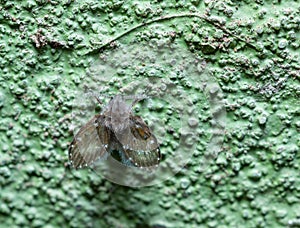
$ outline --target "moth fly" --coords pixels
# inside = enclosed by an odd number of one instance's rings
[[[100,159],[111,155],[125,165],[135,167],[146,168],[157,167],[161,159],[161,155],[159,145],[156,138],[147,125],[140,116],[133,115],[132,109],[135,104],[144,98],[138,97],[134,98],[133,102],[129,106],[126,102],[126,97],[122,95],[115,95],[109,102],[102,113],[96,115],[87,123],[83,126],[75,136],[69,147],[69,160],[74,168],[81,168],[89,166]],[[99,104],[103,104],[102,103],[97,96],[96,98]]]

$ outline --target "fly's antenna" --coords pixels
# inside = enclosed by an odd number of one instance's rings
[[[134,108],[132,107],[138,103],[138,102],[147,98],[150,98],[148,97],[150,96],[146,95],[148,91],[150,91],[147,87],[143,92],[142,94],[138,94],[137,97],[136,95],[131,105],[131,108]]]
[[[131,105],[131,109],[132,108],[140,101],[144,99],[143,98],[137,97],[133,100],[133,101]]]
[[[96,99],[98,103],[102,105],[104,103],[97,97],[99,96],[96,96],[94,92],[93,93],[92,89],[85,85],[83,85],[84,89],[85,94],[86,93],[89,93]]]
[[[102,105],[104,103],[95,95],[93,95],[95,99],[96,99],[98,103]]]

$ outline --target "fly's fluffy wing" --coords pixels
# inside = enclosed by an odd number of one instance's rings
[[[122,145],[126,157],[133,166],[140,167],[149,167],[156,166],[159,164],[161,157],[159,146],[156,138],[144,121],[143,121],[141,117],[137,116],[130,116],[129,123],[129,127],[127,133],[122,131],[122,134],[117,134],[118,139]]]
[[[104,121],[104,116],[100,115],[96,115],[95,117],[90,120],[87,124],[83,126],[75,136],[69,147],[69,160],[74,168],[82,168],[90,165],[97,160],[107,155],[107,149],[109,145],[110,130],[105,126]]]

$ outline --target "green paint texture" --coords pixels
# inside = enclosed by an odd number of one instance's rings
[[[222,1],[206,0],[127,1],[121,0],[103,1],[89,0],[0,1],[0,206],[0,227],[198,227],[300,227],[300,136],[300,66],[299,62],[300,28],[300,1],[245,0],[241,1],[227,0]],[[143,40],[168,40],[204,59],[212,65],[214,79],[223,92],[227,115],[223,151],[200,173],[198,167],[202,157],[199,147],[185,168],[168,180],[157,185],[141,188],[132,188],[113,184],[89,169],[75,170],[69,168],[67,150],[74,134],[70,131],[72,103],[76,92],[87,75],[90,66],[100,53],[107,53],[116,46],[125,46],[133,40],[137,42]],[[210,127],[207,121],[202,130],[206,131]],[[201,111],[204,123],[206,113]]]

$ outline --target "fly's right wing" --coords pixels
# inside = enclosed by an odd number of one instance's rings
[[[111,134],[110,130],[105,124],[105,117],[102,115],[95,115],[89,122],[83,126],[75,136],[69,147],[69,160],[74,168],[81,168],[86,167],[92,164],[97,160],[105,157],[108,155],[108,151]]]

